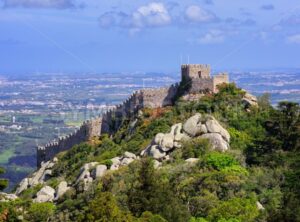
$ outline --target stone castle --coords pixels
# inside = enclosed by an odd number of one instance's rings
[[[98,137],[102,134],[112,134],[120,127],[124,119],[132,119],[139,110],[145,108],[158,108],[173,105],[176,97],[180,88],[185,88],[185,94],[213,93],[217,93],[217,85],[224,83],[229,83],[228,73],[221,73],[212,77],[210,75],[211,70],[209,65],[189,64],[181,66],[181,82],[168,87],[153,89],[143,89],[135,92],[125,101],[121,104],[99,116],[95,118],[84,122],[78,130],[71,134],[57,139],[43,146],[37,146],[37,166],[40,167],[42,162],[50,160],[58,153],[69,149],[75,145],[88,140],[94,137]]]

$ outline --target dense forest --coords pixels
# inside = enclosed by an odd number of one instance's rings
[[[36,203],[32,200],[43,185],[39,184],[22,192],[19,199],[0,203],[0,221],[85,221],[117,222],[121,221],[154,222],[207,222],[294,221],[300,221],[300,131],[299,104],[291,102],[280,102],[276,108],[270,105],[268,95],[264,95],[258,98],[258,106],[246,106],[242,101],[245,92],[233,84],[221,85],[217,94],[208,94],[196,101],[188,101],[178,98],[174,106],[154,109],[144,109],[136,116],[135,125],[132,120],[124,120],[121,128],[112,136],[104,135],[89,142],[77,145],[68,151],[57,155],[58,161],[53,170],[53,175],[45,183],[55,188],[62,179],[74,184],[81,167],[86,163],[96,161],[109,167],[112,163],[111,159],[127,151],[138,154],[148,145],[156,134],[168,132],[173,124],[184,121],[196,113],[209,114],[213,116],[227,129],[230,135],[230,149],[223,153],[213,150],[208,140],[197,138],[184,142],[180,148],[169,154],[170,158],[162,163],[160,167],[155,167],[153,159],[149,157],[141,158],[115,171],[109,171],[100,180],[96,180],[88,190],[80,189],[80,185],[67,191],[63,196],[54,202]],[[187,158],[199,158],[195,164],[187,164]],[[0,180],[0,188],[4,188],[7,182]]]

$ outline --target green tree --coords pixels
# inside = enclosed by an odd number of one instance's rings
[[[174,193],[173,187],[170,184],[168,179],[163,175],[159,174],[154,168],[152,159],[146,158],[141,160],[141,165],[138,172],[137,180],[133,187],[129,188],[128,197],[128,204],[129,208],[134,215],[138,217],[144,212],[147,211],[160,215],[169,221],[179,222],[186,221],[186,218],[189,218],[189,213],[186,206],[183,203]]]
[[[255,199],[238,198],[234,198],[227,201],[223,201],[215,208],[210,211],[208,217],[209,221],[217,222],[220,221],[234,221],[253,222],[259,215],[259,211],[256,205],[256,203]]]
[[[114,197],[111,192],[98,192],[93,200],[89,203],[88,207],[88,211],[86,216],[86,220],[88,221],[101,222],[127,222],[132,221],[132,216],[129,214],[120,210]]]

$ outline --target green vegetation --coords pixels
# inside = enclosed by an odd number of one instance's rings
[[[4,179],[1,179],[0,177],[0,191],[4,190],[8,185],[8,180]],[[0,167],[0,175],[6,172],[5,171],[4,169]]]
[[[205,96],[198,101],[190,102],[178,100],[174,107],[155,109],[145,109],[135,122],[126,120],[116,134],[111,137],[104,134],[96,145],[82,144],[75,146],[70,150],[58,155],[59,160],[54,169],[54,177],[48,181],[48,185],[57,186],[58,181],[54,178],[63,177],[69,182],[74,182],[82,167],[86,162],[98,161],[108,166],[112,164],[110,159],[127,151],[133,152],[137,154],[148,145],[157,132],[167,132],[174,123],[182,122],[192,115],[198,112],[212,114],[227,128],[231,136],[231,149],[224,153],[212,151],[208,140],[196,138],[184,143],[180,149],[176,149],[171,155],[171,159],[163,164],[161,168],[155,170],[152,158],[143,158],[117,170],[109,172],[100,180],[94,182],[92,188],[85,192],[79,190],[71,189],[57,202],[56,206],[26,203],[22,205],[26,210],[25,217],[32,221],[89,221],[178,222],[249,222],[254,221],[261,222],[300,221],[300,139],[299,105],[294,103],[284,102],[280,103],[277,108],[271,107],[266,96],[259,99],[260,106],[256,107],[246,108],[242,101],[244,93],[233,84],[221,86],[218,94]],[[30,198],[34,196],[39,187],[27,190],[23,195],[22,200],[30,202]],[[5,210],[13,212],[19,206],[17,202],[12,206],[0,207],[2,214]],[[187,164],[184,160],[188,158],[200,158],[196,164]],[[41,208],[41,215],[34,214]],[[16,214],[11,213],[11,218]]]

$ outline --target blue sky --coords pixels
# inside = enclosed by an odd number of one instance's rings
[[[167,1],[119,0],[0,0],[0,74],[10,73],[55,72],[124,72],[141,71],[145,72],[158,71],[170,72],[178,71],[180,63],[209,63],[216,69],[300,68],[300,0],[255,0],[251,1],[239,0],[230,1],[226,0],[188,0],[184,1],[174,0]]]

